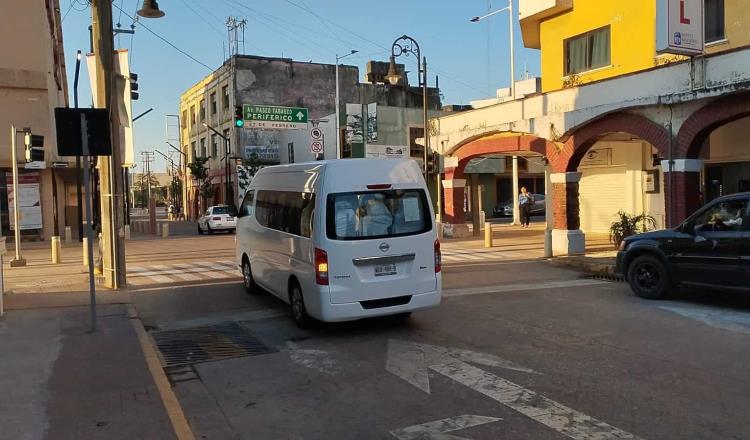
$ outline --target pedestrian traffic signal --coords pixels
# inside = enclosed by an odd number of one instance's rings
[[[235,108],[235,116],[234,120],[235,122],[235,126],[241,128],[244,126],[244,122],[243,107],[240,105],[236,105]]]
[[[27,163],[30,162],[44,161],[44,136],[32,134],[30,130],[26,130],[24,134],[25,150],[25,158]]]
[[[129,80],[130,82],[130,90],[131,100],[137,100],[139,99],[139,95],[138,90],[139,89],[138,82],[138,76],[136,73],[130,72]]]

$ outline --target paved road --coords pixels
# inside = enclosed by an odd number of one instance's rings
[[[540,261],[512,262],[503,261],[478,265],[464,264],[445,267],[445,300],[439,308],[414,314],[410,319],[378,319],[317,327],[307,332],[294,328],[283,304],[268,295],[247,296],[237,282],[133,293],[138,312],[154,336],[169,334],[157,332],[230,322],[239,324],[212,327],[216,331],[239,330],[252,334],[264,347],[251,346],[254,355],[169,369],[176,392],[197,437],[211,439],[561,439],[750,439],[750,421],[746,415],[750,400],[750,299],[728,294],[693,293],[674,301],[653,302],[633,297],[624,284],[590,280]],[[189,351],[217,356],[225,352],[202,341]]]

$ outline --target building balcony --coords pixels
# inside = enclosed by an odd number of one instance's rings
[[[540,24],[542,20],[558,14],[572,10],[574,1],[572,0],[519,0],[519,16],[524,43],[525,47],[541,49],[540,34]]]

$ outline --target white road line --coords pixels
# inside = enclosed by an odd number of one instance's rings
[[[416,425],[401,429],[390,431],[390,434],[400,440],[428,440],[432,439],[437,440],[449,440],[453,439],[460,440],[464,438],[445,434],[446,433],[465,429],[502,420],[499,418],[474,415],[463,415],[456,417],[448,418]]]
[[[593,440],[623,439],[640,440],[636,436],[543,396],[538,393],[464,362],[446,359],[446,363],[431,365],[431,369],[468,387],[564,435],[577,440]]]
[[[606,284],[610,283],[606,281],[583,279],[574,279],[576,280],[552,281],[530,284],[519,284],[503,285],[468,288],[443,289],[442,295],[446,297],[477,295],[482,294],[525,291],[551,289],[573,287],[582,287]]]
[[[201,277],[187,273],[176,272],[172,274],[171,275],[184,281],[197,281],[202,279]]]
[[[223,274],[222,278],[223,277],[240,277],[240,274],[238,270],[220,264],[208,262],[199,262],[195,264],[197,264],[212,270],[213,272],[209,271],[204,273],[210,273]]]
[[[175,281],[166,276],[162,275],[149,275],[144,278],[146,278],[156,283],[162,283],[160,284],[173,282]]]

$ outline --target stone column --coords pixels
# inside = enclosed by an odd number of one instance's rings
[[[661,163],[664,173],[665,193],[665,198],[667,217],[667,226],[674,227],[678,225],[701,206],[700,189],[700,173],[703,168],[703,161],[699,159],[674,159],[670,172],[669,160],[663,160]],[[673,188],[669,187],[672,183]]]
[[[451,179],[442,181],[443,191],[444,211],[443,222],[452,224],[454,236],[468,235],[468,228],[465,222],[464,199],[466,183],[466,179]]]
[[[473,231],[473,237],[481,237],[480,204],[480,200],[479,181],[478,174],[471,174],[471,185],[470,189],[471,193],[470,201],[471,199],[471,208]]]
[[[554,225],[552,233],[552,251],[555,256],[585,254],[585,235],[580,229],[579,194],[579,184],[582,173],[572,172],[556,173],[549,175],[552,186]]]
[[[519,175],[518,160],[518,156],[514,155],[512,158],[512,188],[513,193],[512,197],[513,205],[513,225],[520,225],[520,216],[519,195],[520,191],[519,186]]]

